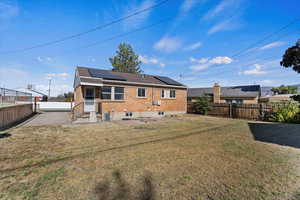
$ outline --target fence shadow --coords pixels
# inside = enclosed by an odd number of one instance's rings
[[[128,183],[121,174],[119,170],[112,172],[112,177],[111,179],[107,179],[98,183],[94,189],[94,193],[97,200],[154,200],[155,198],[155,194],[154,187],[152,183],[152,178],[151,174],[148,173],[142,177],[141,182],[139,185],[141,187],[135,186],[133,186]]]
[[[0,133],[0,139],[7,138],[11,136],[11,134],[7,133]]]
[[[265,142],[281,145],[293,147],[298,148],[300,148],[300,124],[293,124],[273,123],[253,122],[249,122],[248,125],[255,140]]]

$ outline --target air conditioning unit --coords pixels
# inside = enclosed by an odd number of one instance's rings
[[[159,100],[157,101],[153,101],[153,105],[161,106],[159,105],[161,105],[161,101]]]

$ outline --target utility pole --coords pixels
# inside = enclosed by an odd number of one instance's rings
[[[48,100],[50,98],[51,84],[51,78],[49,78],[49,83],[48,96]]]

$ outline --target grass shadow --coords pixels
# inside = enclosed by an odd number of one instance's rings
[[[152,178],[151,174],[148,173],[142,177],[141,182],[141,188],[134,186],[129,185],[128,183],[123,177],[120,172],[120,171],[117,170],[112,173],[112,178],[109,180],[105,180],[96,184],[94,191],[95,196],[97,200],[155,200],[155,192],[154,187],[152,183]]]
[[[300,126],[299,124],[295,124],[273,123],[251,122],[249,122],[248,125],[251,132],[255,140],[263,142],[271,143],[281,145],[293,147],[298,148],[300,148]]]

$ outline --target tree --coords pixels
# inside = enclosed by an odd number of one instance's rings
[[[194,104],[194,108],[196,112],[197,113],[206,115],[211,109],[211,104],[212,100],[210,96],[206,95],[202,96],[201,96],[197,98]]]
[[[122,43],[118,46],[118,50],[116,52],[117,55],[109,59],[113,67],[113,71],[121,72],[125,72],[139,74],[143,72],[140,68],[141,61],[139,60],[139,56],[134,52],[130,44]]]
[[[299,73],[300,73],[300,39],[299,39],[295,46],[293,46],[289,48],[286,50],[282,60],[280,63],[282,67],[283,66],[287,68],[292,66],[293,70]]]
[[[272,88],[271,91],[275,94],[297,94],[298,90],[299,89],[295,86],[288,86],[280,85],[282,86]]]
[[[300,104],[300,95],[294,95],[290,97],[295,101],[298,101]]]

